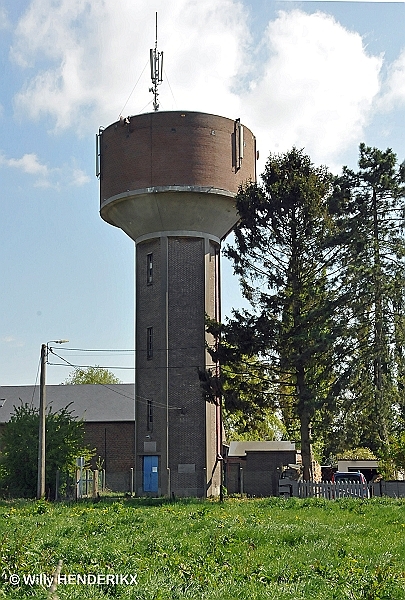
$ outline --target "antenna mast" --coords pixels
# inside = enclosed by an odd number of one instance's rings
[[[151,78],[153,86],[148,90],[152,92],[154,97],[153,104],[154,111],[158,111],[159,107],[158,94],[158,86],[163,80],[163,51],[158,53],[157,46],[157,30],[158,32],[157,17],[158,15],[156,11],[156,27],[155,48],[150,50],[150,58]]]

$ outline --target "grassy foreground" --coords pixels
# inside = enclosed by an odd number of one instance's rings
[[[204,599],[210,600],[261,599],[287,600],[310,599],[390,600],[405,599],[405,501],[385,499],[360,500],[345,498],[334,501],[310,499],[306,500],[269,498],[258,500],[227,499],[224,503],[192,500],[179,502],[128,500],[72,504],[20,501],[0,503],[0,547],[1,567],[0,598],[20,599],[31,598],[45,599],[49,597],[42,577],[52,574],[59,560],[63,561],[59,584],[53,597],[60,599],[128,599],[147,600]]]

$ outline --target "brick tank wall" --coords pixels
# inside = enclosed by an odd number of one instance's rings
[[[128,124],[114,123],[104,130],[101,137],[101,163],[100,196],[102,200],[127,191],[159,186],[182,185],[212,187],[236,193],[240,184],[248,179],[255,180],[255,165],[256,161],[255,138],[249,129],[244,126],[244,156],[239,169],[235,121],[223,117],[201,113],[172,111],[174,112],[157,112],[132,116]]]

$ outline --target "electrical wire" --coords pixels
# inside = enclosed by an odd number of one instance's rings
[[[175,106],[177,106],[177,102],[174,95],[169,79],[165,70],[164,71],[165,77],[166,79],[171,93]]]
[[[48,362],[47,364],[51,366],[58,366],[78,368],[95,368],[93,367],[104,369],[108,369],[129,370],[133,370],[136,368],[134,367],[116,366],[96,365],[70,364],[56,363]],[[58,356],[61,360],[65,360],[63,358]]]
[[[77,348],[63,347],[63,350],[74,351],[97,353],[98,352],[106,352],[117,353],[121,352],[125,353],[134,352],[134,349],[89,349]]]
[[[120,112],[120,115],[118,116],[121,116],[132,95],[142,76],[149,62],[150,61],[147,61],[132,90],[128,98]]]
[[[97,353],[101,352],[110,353],[128,353],[145,352],[145,350],[127,349],[92,349],[74,348],[64,347],[60,351],[70,351],[92,353]],[[201,346],[191,346],[181,347],[176,345],[175,348],[166,348],[168,347],[160,348],[154,348],[154,352],[166,352],[171,350],[175,350],[177,351],[182,350],[187,351],[201,348]],[[207,348],[215,348],[217,344],[213,343],[211,344],[207,344]]]
[[[31,406],[33,406],[34,397],[35,393],[38,383],[38,378],[40,369],[41,361],[41,356],[38,363],[38,365],[35,382],[33,389],[33,391],[31,401]]]
[[[172,406],[168,406],[165,404],[157,402],[153,398],[149,398],[137,395],[133,396],[129,396],[126,394],[108,386],[109,385],[101,383],[98,385],[101,385],[112,392],[127,398],[133,401],[137,400],[146,405],[148,401],[152,401],[154,406],[165,409],[174,410],[181,410],[183,407]],[[54,352],[52,348],[49,348],[49,352],[50,352],[68,364],[64,365],[60,363],[46,363],[54,366],[68,366],[74,368],[90,368],[93,366],[85,367],[78,365],[74,365],[65,359]],[[105,367],[99,367],[102,368],[107,368]],[[110,367],[113,368],[118,368],[116,367]]]
[[[162,365],[162,366],[154,364],[153,366],[139,367],[112,366],[98,365],[88,365],[68,363],[68,364],[48,362],[49,366],[56,366],[78,368],[93,368],[95,367],[103,369],[112,369],[140,371],[160,369],[168,369],[201,368],[201,364],[182,365]],[[57,357],[66,362],[64,358],[55,354]],[[208,366],[215,366],[215,363]]]
[[[56,366],[68,366],[74,368],[94,368],[94,365],[76,365],[72,363],[55,352],[53,348],[49,348],[49,352],[67,364],[57,363],[52,363],[47,361],[49,365]],[[113,366],[103,366],[97,365],[97,368],[110,369],[132,370],[136,367]]]
[[[157,402],[151,398],[140,396],[141,395],[130,396],[120,391],[110,387],[106,384],[99,384],[112,392],[129,399],[133,401],[136,399],[139,403],[146,405],[149,401],[153,401],[153,406],[156,407],[166,409],[168,405],[161,403]],[[181,407],[169,406],[169,410],[181,410]]]
[[[151,99],[139,112],[139,114],[143,112],[150,104],[152,104],[153,101]]]

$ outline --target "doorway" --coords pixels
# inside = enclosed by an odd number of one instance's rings
[[[158,492],[158,456],[143,456],[143,492]]]

